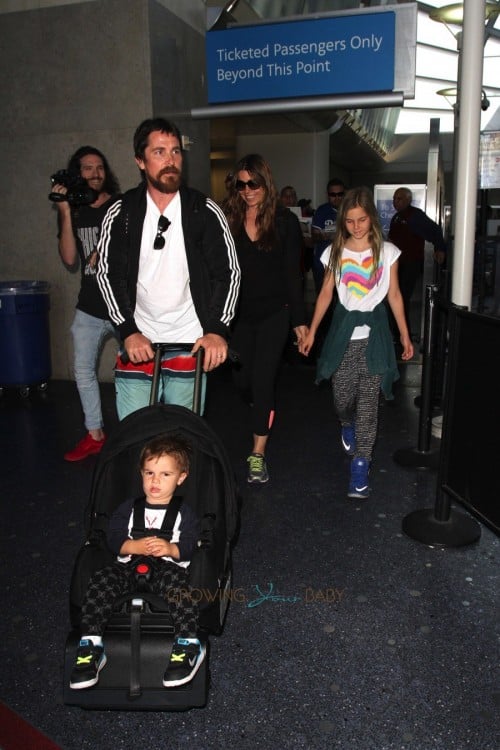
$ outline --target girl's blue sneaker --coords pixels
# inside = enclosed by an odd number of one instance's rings
[[[351,475],[348,493],[348,497],[364,499],[368,498],[370,491],[368,479],[370,464],[368,460],[364,458],[354,458],[351,463]]]
[[[354,455],[356,446],[355,432],[355,428],[353,424],[349,424],[341,426],[341,440],[343,448],[347,455],[352,456]]]

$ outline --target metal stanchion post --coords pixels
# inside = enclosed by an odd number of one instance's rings
[[[480,525],[472,518],[456,511],[450,507],[450,498],[439,485],[438,488],[435,507],[418,510],[407,515],[402,521],[402,529],[405,534],[415,540],[431,546],[457,547],[472,544],[479,540],[481,533]]]
[[[432,378],[434,345],[436,326],[436,298],[438,287],[432,284],[426,286],[425,301],[424,333],[421,399],[418,435],[418,443],[416,448],[406,448],[397,450],[393,455],[394,461],[400,465],[412,468],[437,468],[439,456],[439,452],[430,450],[432,420],[432,399],[433,383]]]
[[[444,270],[440,274],[440,280],[438,298],[437,304],[438,308],[438,321],[436,339],[436,351],[433,370],[433,406],[442,408],[447,347],[448,327],[449,291],[449,276],[448,271]]]

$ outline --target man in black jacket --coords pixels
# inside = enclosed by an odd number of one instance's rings
[[[393,204],[396,211],[391,220],[388,236],[389,241],[393,242],[401,251],[398,266],[399,285],[403,299],[408,327],[411,331],[410,303],[415,289],[424,269],[425,245],[426,241],[434,245],[434,259],[440,266],[444,263],[446,256],[446,244],[440,226],[432,220],[420,209],[412,204],[412,193],[410,189],[405,187],[400,187],[395,192],[393,198]],[[399,334],[393,320],[392,327],[397,340],[399,340]]]
[[[204,372],[211,371],[227,359],[229,327],[235,312],[239,289],[240,273],[233,241],[224,216],[219,206],[201,193],[182,184],[182,142],[178,127],[162,118],[144,120],[134,134],[135,159],[144,181],[114,204],[104,219],[99,247],[98,282],[109,311],[110,319],[120,332],[127,358],[118,356],[116,370],[117,408],[119,419],[149,403],[149,399],[154,353],[152,343],[194,343],[191,354],[204,347]],[[191,407],[195,359],[189,354],[169,351],[163,358],[159,400]]]

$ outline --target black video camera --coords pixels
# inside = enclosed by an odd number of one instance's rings
[[[89,187],[87,182],[78,174],[72,173],[62,168],[50,177],[52,185],[59,184],[65,186],[67,190],[66,194],[51,192],[48,197],[50,201],[57,202],[67,201],[71,206],[75,207],[92,204],[97,200],[98,194],[95,190]]]

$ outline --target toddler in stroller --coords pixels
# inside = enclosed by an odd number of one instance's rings
[[[97,571],[90,580],[82,608],[81,629],[82,633],[70,679],[70,688],[75,689],[87,688],[97,684],[100,670],[107,664],[102,637],[108,620],[119,597],[135,591],[142,576],[150,592],[166,599],[171,605],[171,612],[176,636],[163,681],[165,687],[175,687],[189,682],[197,672],[205,656],[205,645],[198,640],[198,601],[192,594],[187,572],[199,535],[198,522],[192,509],[175,492],[188,476],[190,447],[181,436],[158,436],[145,445],[139,457],[144,496],[122,503],[111,516],[107,537],[109,548],[118,555],[116,562]]]
[[[221,634],[231,594],[231,547],[236,534],[238,513],[236,488],[233,471],[224,447],[208,423],[193,410],[180,406],[155,403],[152,386],[152,403],[124,418],[110,435],[97,460],[86,517],[85,539],[74,564],[70,588],[70,612],[72,628],[66,640],[63,693],[65,704],[90,709],[150,710],[183,710],[206,705],[209,677],[209,636]],[[181,440],[190,446],[188,470],[182,462],[174,471],[173,494],[163,524],[163,535],[154,530],[153,537],[145,538],[145,510],[141,505],[132,526],[142,530],[135,540],[127,540],[133,502],[123,505],[123,499],[144,496],[145,490],[139,469],[144,446],[159,438]],[[87,590],[98,570],[118,567],[135,571],[128,580],[126,592],[113,601],[112,613],[99,592],[97,620]],[[161,583],[162,571],[156,579],[163,593],[159,596],[152,588],[157,566],[168,568],[170,576],[176,574],[177,581]],[[134,566],[116,561],[116,553],[138,554],[144,557]],[[80,669],[75,662],[75,654],[81,647],[89,650],[77,655],[83,658]],[[182,495],[182,505],[175,511],[176,495]],[[193,408],[200,388],[196,379]],[[105,646],[105,652],[99,648],[99,634]],[[80,647],[81,635],[89,643]],[[121,582],[115,592],[123,590]]]

